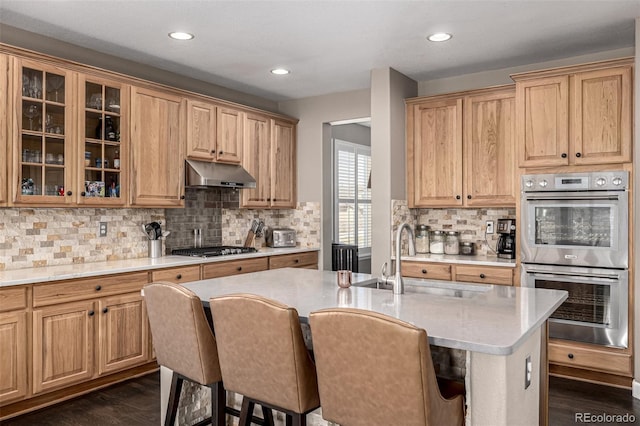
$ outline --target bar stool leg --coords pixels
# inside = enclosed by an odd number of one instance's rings
[[[265,426],[274,426],[273,413],[271,409],[266,407],[262,404],[262,411],[263,415],[264,423]]]
[[[254,409],[254,402],[247,397],[243,397],[242,405],[239,420],[239,426],[250,426],[252,418],[252,414]]]
[[[210,386],[211,390],[211,394],[212,412],[211,422],[213,426],[225,426],[226,417],[225,413],[226,407],[226,392],[224,388],[223,383],[220,381]]]
[[[306,418],[306,414],[293,413],[291,414],[287,414],[286,417],[286,426],[305,426],[307,425]]]
[[[178,373],[172,372],[172,379],[170,388],[169,399],[165,419],[165,426],[173,426],[175,423],[179,403],[180,395],[184,379],[177,374]]]

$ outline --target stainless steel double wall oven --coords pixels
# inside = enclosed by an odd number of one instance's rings
[[[522,286],[567,290],[570,296],[550,318],[549,332],[552,337],[623,348],[628,347],[628,301],[629,293],[628,270],[629,212],[628,189],[629,177],[627,171],[582,173],[525,175],[521,179],[521,242]]]

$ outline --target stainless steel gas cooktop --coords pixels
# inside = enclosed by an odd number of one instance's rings
[[[211,247],[192,248],[180,249],[176,249],[172,250],[172,255],[177,255],[197,257],[202,257],[204,258],[218,256],[258,252],[256,248],[251,247],[229,246],[213,246]]]

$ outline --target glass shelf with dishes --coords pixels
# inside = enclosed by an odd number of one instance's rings
[[[86,77],[81,82],[81,99],[84,104],[81,129],[84,138],[83,161],[83,190],[79,201],[85,204],[124,204],[120,189],[122,180],[121,160],[120,155],[122,151],[120,136],[121,118],[122,86],[114,82]]]
[[[13,200],[18,204],[67,204],[71,202],[71,191],[65,191],[70,176],[65,159],[72,149],[66,130],[68,114],[67,96],[66,94],[69,71],[29,61],[16,61],[17,73],[23,85],[18,102],[20,109],[19,133],[17,150],[19,157],[17,191]]]

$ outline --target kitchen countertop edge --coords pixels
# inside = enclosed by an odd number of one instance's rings
[[[417,254],[413,256],[401,255],[401,261],[426,262],[432,262],[458,264],[485,266],[507,267],[516,268],[516,263],[515,259],[504,259],[488,255],[475,255],[471,256],[465,255],[457,255],[435,254],[428,253],[426,254]],[[396,256],[392,256],[392,260],[395,260]]]
[[[42,283],[125,273],[140,272],[175,267],[198,265],[211,263],[281,255],[318,251],[320,248],[304,248],[300,247],[290,248],[271,248],[265,247],[254,253],[247,253],[235,255],[229,255],[206,258],[168,255],[157,258],[141,258],[63,265],[55,265],[49,266],[0,271],[0,288],[19,285]]]

